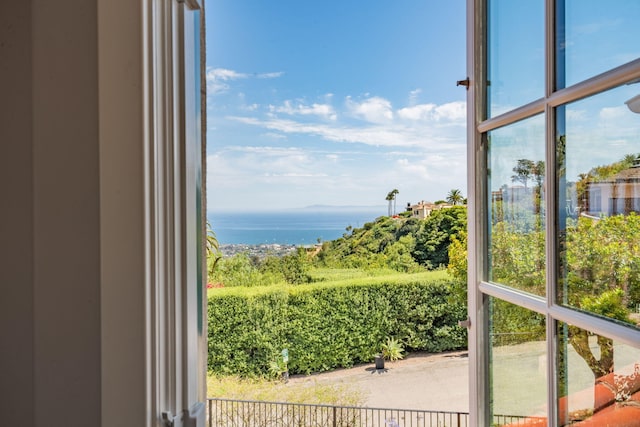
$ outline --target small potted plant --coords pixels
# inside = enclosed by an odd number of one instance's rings
[[[403,352],[404,354],[404,348],[401,342],[394,338],[388,337],[386,341],[382,346],[382,356],[386,359],[392,361],[400,360],[404,357]]]
[[[375,355],[375,369],[384,369],[384,360],[394,361],[399,360],[403,358],[404,349],[402,343],[398,340],[388,336],[386,341],[382,346],[382,353]]]
[[[375,356],[374,354],[375,364],[375,369],[378,370],[384,369],[384,356],[381,354],[376,354]]]

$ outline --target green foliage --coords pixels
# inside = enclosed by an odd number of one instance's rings
[[[583,297],[581,301],[581,308],[587,311],[605,316],[606,317],[624,322],[629,322],[629,311],[625,306],[623,302],[624,298],[624,292],[620,289],[612,289],[604,292],[598,295]]]
[[[399,360],[403,358],[404,347],[401,342],[394,338],[388,337],[386,341],[382,346],[382,354],[383,358],[391,361],[395,361]]]
[[[242,287],[272,285],[286,282],[283,274],[276,268],[266,268],[262,270],[254,263],[246,253],[242,253],[226,258],[222,258],[218,263],[217,267],[211,276],[213,283],[221,283],[226,287],[244,286]]]
[[[468,263],[467,254],[467,234],[466,230],[460,232],[452,237],[448,251],[449,259],[449,263],[447,267],[447,270],[452,277],[457,280],[466,285],[467,281],[467,267]]]
[[[220,250],[219,243],[209,221],[206,221],[206,229],[205,248],[206,252],[208,283],[212,282],[214,271],[218,263],[222,257]]]
[[[492,280],[501,283],[508,284],[522,290],[538,295],[545,295],[545,235],[543,229],[523,233],[520,225],[516,226],[508,222],[500,222],[493,227],[491,236]]]
[[[245,286],[265,286],[288,283],[293,284],[309,283],[312,279],[308,272],[310,264],[304,249],[300,248],[294,253],[281,257],[273,255],[267,256],[263,259],[249,257],[248,253],[240,253],[228,258],[223,258],[218,262],[218,266],[211,276],[211,280],[215,283],[221,283],[226,287]]]
[[[564,296],[569,304],[580,307],[584,296],[598,295],[610,290],[620,289],[624,292],[622,303],[627,307],[633,307],[640,302],[640,216],[634,213],[627,215],[616,215],[595,220],[581,217],[575,226],[567,229],[566,255],[568,267],[567,283],[568,289]]]
[[[491,329],[493,344],[494,346],[509,345],[538,340],[544,340],[546,333],[545,320],[544,316],[532,311],[496,298],[491,298]]]
[[[263,260],[258,262],[258,268],[261,273],[266,274],[271,274],[275,276],[280,275],[287,283],[294,284],[300,284],[312,282],[308,272],[310,265],[306,252],[303,248],[298,248],[295,253],[281,257],[273,256],[268,256]]]
[[[447,197],[447,199],[446,197],[447,203],[454,205],[458,205],[463,203],[464,199],[461,192],[459,189],[453,189],[448,192]]]
[[[416,272],[426,268],[437,268],[448,265],[448,249],[453,235],[466,228],[466,209],[463,205],[434,211],[427,219],[401,217],[397,218],[380,217],[358,229],[349,228],[342,238],[324,244],[313,263],[318,266],[338,268],[360,268],[369,269],[390,268],[400,272]]]
[[[283,348],[289,349],[289,370],[292,374],[317,372],[371,361],[372,355],[378,352],[385,337],[392,336],[403,343],[407,351],[423,351],[438,352],[466,347],[466,330],[456,324],[466,317],[466,304],[450,304],[452,284],[451,280],[429,280],[429,273],[409,275],[363,277],[328,283],[314,283],[303,286],[289,286],[211,289],[208,294],[209,338],[209,370],[218,374],[233,374],[243,376],[268,376],[271,371],[271,363],[278,358]]]
[[[437,268],[441,266],[448,266],[449,260],[448,249],[454,235],[461,231],[466,230],[467,220],[467,211],[465,206],[455,206],[454,207],[437,210],[424,220],[424,224],[416,236],[416,244],[412,254],[419,264],[428,266],[430,268]]]

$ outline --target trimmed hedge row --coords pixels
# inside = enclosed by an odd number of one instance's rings
[[[456,322],[466,318],[466,305],[462,302],[454,302],[451,280],[441,280],[433,282],[416,281],[401,283],[369,279],[369,283],[327,284],[281,287],[216,289],[208,295],[209,336],[208,345],[208,368],[213,373],[246,376],[268,376],[273,363],[281,360],[281,351],[286,348],[289,353],[288,371],[293,374],[318,372],[372,361],[374,354],[379,353],[387,337],[394,337],[402,342],[407,351],[443,352],[467,347],[466,330],[459,327]]]

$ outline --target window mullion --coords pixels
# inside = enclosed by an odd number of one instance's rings
[[[558,240],[557,203],[558,199],[556,144],[556,122],[555,109],[548,101],[558,86],[558,76],[556,72],[559,59],[557,55],[558,24],[557,19],[564,19],[564,16],[558,16],[558,11],[562,5],[557,5],[563,0],[546,0],[545,5],[545,116],[546,149],[545,156],[545,195],[546,219],[545,223],[546,233],[546,257],[547,261],[546,278],[546,295],[547,311],[546,315],[547,387],[547,425],[554,425],[558,419],[558,410],[556,402],[558,401],[557,375],[559,371],[557,353],[557,330],[556,321],[550,313],[550,309],[555,303],[557,292],[558,264]]]

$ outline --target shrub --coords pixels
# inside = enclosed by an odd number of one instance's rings
[[[394,338],[387,338],[387,340],[382,346],[382,356],[386,359],[393,361],[399,360],[403,358],[404,347],[401,342]]]
[[[448,280],[429,281],[423,274],[402,275],[393,280],[388,276],[358,278],[344,281],[293,286],[213,289],[209,292],[209,370],[214,373],[247,376],[269,376],[271,362],[287,347],[289,354],[289,372],[293,374],[317,372],[372,361],[373,355],[380,351],[380,343],[391,335],[405,344],[405,350],[438,352],[466,347],[466,330],[457,326],[458,321],[466,318],[466,306],[461,303],[451,303],[452,282]]]

